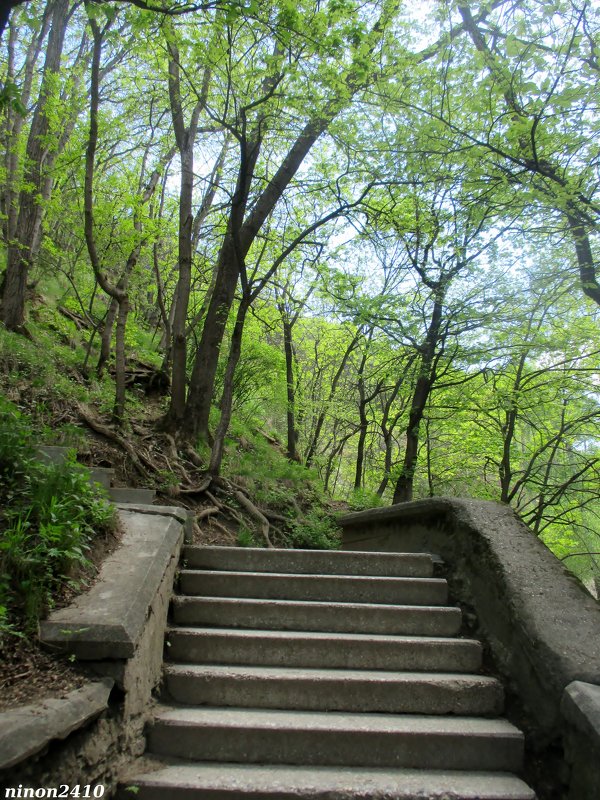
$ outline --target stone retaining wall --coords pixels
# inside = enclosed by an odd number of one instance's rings
[[[489,645],[495,663],[519,698],[530,722],[529,741],[540,751],[560,741],[571,767],[569,796],[575,800],[596,800],[600,783],[600,695],[572,691],[574,681],[595,689],[600,685],[600,605],[553,555],[522,523],[508,507],[492,502],[446,498],[433,498],[350,514],[341,518],[344,549],[438,553],[448,566],[451,593],[455,600],[474,611],[482,638]],[[576,754],[585,740],[585,757]]]
[[[144,728],[151,715],[152,695],[161,678],[164,636],[170,599],[188,515],[183,509],[152,506],[124,506],[118,510],[126,532],[119,548],[106,560],[96,583],[72,605],[53,614],[42,625],[41,640],[86,662],[100,680],[63,699],[0,714],[0,786],[49,787],[102,784],[110,797],[123,766],[145,750]],[[69,712],[76,705],[81,715],[75,720]],[[100,703],[99,690],[105,690]]]

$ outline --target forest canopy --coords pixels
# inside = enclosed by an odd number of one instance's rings
[[[598,281],[600,8],[588,0],[506,0],[410,3],[399,0],[104,0],[32,0],[14,3],[2,31],[0,118],[1,318],[5,336],[35,338],[41,301],[58,326],[77,323],[89,342],[77,355],[82,375],[114,374],[111,416],[116,429],[127,430],[135,401],[127,387],[133,359],[142,353],[162,377],[165,394],[154,424],[182,447],[198,447],[213,478],[223,470],[231,428],[242,420],[281,442],[289,459],[315,471],[328,492],[359,507],[436,495],[474,496],[509,503],[532,530],[584,577],[596,576],[600,529],[600,457],[598,371],[600,348],[600,285]]]

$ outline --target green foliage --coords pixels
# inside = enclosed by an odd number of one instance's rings
[[[358,511],[383,506],[385,501],[375,492],[369,489],[361,488],[353,491],[348,500],[348,504],[351,511]]]
[[[0,633],[12,633],[20,618],[25,632],[32,633],[40,616],[51,606],[56,596],[67,587],[75,587],[81,581],[80,572],[88,563],[87,554],[94,537],[113,528],[115,523],[114,509],[90,484],[88,471],[70,459],[60,465],[42,463],[35,458],[33,431],[29,422],[12,404],[2,400],[0,404],[0,521]]]
[[[239,419],[234,419],[227,452],[224,474],[243,483],[249,495],[260,508],[274,511],[288,519],[287,523],[277,523],[285,528],[283,544],[287,546],[314,549],[329,549],[339,546],[339,533],[331,517],[330,510],[325,503],[324,494],[316,472],[288,459],[282,449]],[[238,533],[238,543],[242,546],[262,546],[262,540],[257,541],[257,535],[242,525]]]
[[[339,529],[328,513],[323,509],[315,508],[308,512],[302,520],[295,522],[291,536],[292,546],[305,549],[334,549],[339,547],[341,542]]]
[[[238,531],[237,538],[237,542],[240,547],[256,547],[257,543],[253,533],[250,529],[242,525]]]
[[[18,86],[8,80],[0,90],[0,112],[4,111],[9,108],[13,110],[17,115],[24,116],[27,112],[27,110],[23,104]]]

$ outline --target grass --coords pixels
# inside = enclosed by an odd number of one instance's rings
[[[234,417],[228,439],[223,474],[243,484],[248,493],[259,506],[276,512],[290,520],[286,525],[286,542],[289,546],[314,549],[331,549],[339,546],[339,533],[326,502],[325,495],[316,472],[288,459],[282,447],[277,447],[252,425]],[[253,546],[254,538],[244,529],[237,540],[243,546]]]
[[[112,530],[115,525],[114,509],[90,484],[88,471],[71,458],[60,464],[45,464],[36,458],[35,443],[37,437],[30,420],[8,401],[0,400],[0,634],[34,634],[40,619],[65,589],[78,587],[82,579],[82,571],[88,564],[87,555],[94,537]]]

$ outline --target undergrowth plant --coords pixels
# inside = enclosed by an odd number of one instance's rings
[[[0,399],[0,636],[21,630],[28,635],[34,632],[39,619],[64,589],[80,584],[82,569],[88,565],[88,554],[93,537],[115,528],[114,508],[90,484],[88,471],[71,458],[60,464],[44,463],[36,458],[31,425],[16,407]]]
[[[316,472],[288,459],[283,447],[279,447],[261,431],[257,431],[252,425],[233,417],[223,472],[235,481],[242,480],[249,494],[260,509],[268,509],[277,513],[281,517],[277,524],[282,535],[280,545],[308,549],[330,549],[339,547],[339,532],[333,520]],[[258,540],[246,528],[238,531],[238,544],[242,546],[256,546]]]

